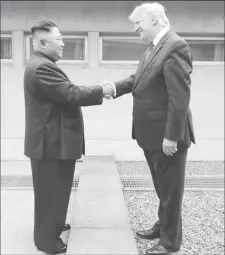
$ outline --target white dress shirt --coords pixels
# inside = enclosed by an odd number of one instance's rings
[[[165,34],[169,31],[170,27],[165,27],[164,29],[159,32],[156,36],[153,41],[153,45],[156,46]]]

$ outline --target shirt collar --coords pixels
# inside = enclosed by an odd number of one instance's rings
[[[154,46],[158,44],[158,43],[167,32],[169,31],[170,27],[165,27],[164,29],[159,32],[156,36],[153,41],[153,44]]]

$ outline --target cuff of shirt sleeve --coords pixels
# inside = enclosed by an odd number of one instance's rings
[[[115,98],[116,94],[116,87],[114,83],[112,83],[114,89],[114,93],[113,95]]]

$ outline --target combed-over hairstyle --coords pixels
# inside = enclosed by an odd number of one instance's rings
[[[144,3],[136,7],[128,18],[132,21],[138,16],[143,13],[147,14],[150,13],[156,15],[158,18],[158,22],[159,20],[160,25],[165,26],[166,26],[170,27],[170,23],[168,17],[167,19],[166,11],[165,7],[162,5],[156,2],[154,3]]]
[[[51,30],[51,28],[56,27],[57,27],[56,24],[51,21],[41,21],[39,22],[31,28],[32,36],[33,34],[34,36],[35,32],[40,31],[50,32]]]

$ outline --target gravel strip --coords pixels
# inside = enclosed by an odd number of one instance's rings
[[[217,175],[224,174],[224,161],[188,161],[186,167],[186,175]],[[149,168],[146,161],[117,161],[116,163],[118,171],[121,174],[149,174]]]
[[[224,255],[224,196],[223,192],[192,192],[184,192],[183,209],[183,242],[181,250],[181,255]],[[135,234],[137,230],[151,228],[154,223],[157,219],[158,199],[155,193],[150,191],[146,192],[126,191],[124,194],[125,201],[127,205],[131,223],[138,249],[139,255],[144,255],[147,249],[148,249],[158,242],[158,239],[151,241],[142,239],[136,236]]]

